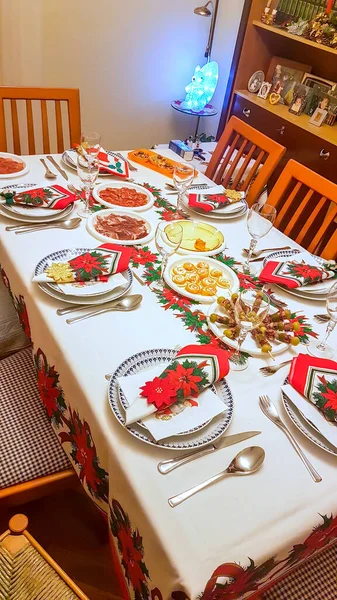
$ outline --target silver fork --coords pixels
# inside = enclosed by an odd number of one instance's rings
[[[274,374],[280,370],[280,369],[289,364],[292,362],[292,359],[285,361],[277,365],[262,367],[258,370],[265,376],[269,376]]]
[[[286,308],[288,305],[284,302],[277,298],[274,293],[268,294],[268,295],[272,303],[276,306],[280,308]]]
[[[326,314],[316,314],[318,315],[314,315],[314,317],[315,321],[321,324],[325,324],[329,322],[330,321],[330,317]]]
[[[268,396],[264,395],[259,397],[260,408],[267,418],[268,418],[282,430],[286,435],[309,472],[314,481],[317,482],[323,481],[321,477],[315,469],[308,459],[287,427],[280,418],[277,409]]]

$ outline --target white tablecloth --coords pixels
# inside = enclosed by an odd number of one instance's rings
[[[31,280],[34,267],[42,257],[61,248],[95,246],[99,244],[87,232],[84,223],[74,231],[48,230],[20,236],[5,231],[5,226],[14,223],[0,216],[1,243],[0,260],[15,297],[22,296],[27,308],[36,361],[39,366],[40,384],[50,391],[45,392],[53,427],[74,465],[87,492],[99,507],[107,513],[110,502],[112,536],[130,598],[168,600],[173,591],[185,592],[172,597],[196,600],[215,571],[213,583],[225,572],[234,576],[234,580],[219,579],[228,588],[223,588],[221,598],[226,598],[226,592],[236,589],[239,598],[248,596],[263,581],[284,568],[278,561],[285,558],[294,545],[303,542],[315,526],[323,524],[321,515],[337,515],[336,459],[311,443],[288,420],[281,405],[280,387],[287,373],[284,369],[268,379],[259,374],[259,366],[273,362],[269,359],[251,358],[246,372],[230,372],[227,379],[234,398],[234,416],[228,434],[258,429],[263,433],[252,440],[222,450],[164,476],[157,471],[157,462],[178,454],[148,446],[135,439],[117,423],[109,407],[105,374],[111,372],[127,357],[144,349],[180,345],[193,342],[195,337],[170,310],[165,310],[151,290],[134,281],[131,292],[144,294],[141,308],[131,313],[110,313],[69,326],[55,311],[62,304],[45,295]],[[173,509],[169,507],[167,499],[224,469],[236,453],[251,443],[265,448],[266,459],[262,469],[251,477],[227,478]],[[283,417],[323,479],[321,483],[314,483],[284,434],[263,415],[258,404],[258,395],[267,393],[279,408]],[[215,221],[227,240],[226,254],[242,260],[241,248],[248,246],[250,239],[243,219],[225,222]],[[324,303],[300,302],[293,296],[278,292],[294,310],[302,310],[309,319],[317,312],[325,312]],[[163,191],[166,178],[140,166],[137,173],[130,173],[137,183],[150,183]],[[38,157],[29,157],[30,172],[15,182],[43,183],[43,168]],[[273,229],[259,244],[264,247],[288,245],[289,239]],[[258,572],[253,568],[250,559],[258,566],[277,555],[276,566],[269,562]],[[238,563],[244,570],[237,567],[215,570],[224,563]],[[145,215],[155,223],[158,216],[154,207]],[[315,331],[322,335],[325,326],[313,324]],[[291,355],[287,351],[276,359],[285,360]],[[78,184],[76,175],[69,171],[70,180]],[[331,344],[336,346],[337,332],[331,336]],[[52,410],[55,403],[55,389],[58,412]],[[56,182],[65,185],[61,175]],[[177,158],[169,150],[165,155]]]

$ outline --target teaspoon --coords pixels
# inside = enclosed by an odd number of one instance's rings
[[[168,501],[169,505],[173,508],[180,504],[190,497],[212,484],[224,478],[229,475],[249,475],[257,471],[263,463],[265,458],[265,451],[260,447],[255,446],[251,447],[248,447],[238,453],[227,468],[227,469],[219,473],[211,478],[192,488],[182,493],[172,497]]]
[[[57,177],[57,175],[52,172],[47,165],[45,161],[45,160],[40,158],[40,162],[42,163],[45,168],[45,178],[50,179],[56,179]]]
[[[117,311],[126,312],[131,311],[138,307],[142,301],[143,297],[141,294],[135,294],[126,296],[107,306],[81,316],[75,317],[70,319],[66,319],[67,324],[70,324],[84,320],[97,315],[112,311]]]

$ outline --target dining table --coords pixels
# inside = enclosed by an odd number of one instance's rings
[[[323,335],[326,325],[315,321],[314,315],[325,312],[325,303],[303,299],[270,285],[276,297],[286,303],[292,312],[305,317],[308,327],[303,329],[302,343],[274,357],[262,354],[241,358],[249,363],[245,371],[230,370],[226,378],[233,404],[233,414],[226,436],[249,431],[261,431],[258,436],[212,453],[164,475],[157,468],[159,461],[185,455],[177,450],[158,447],[135,437],[115,418],[109,402],[107,374],[112,374],[125,359],[150,349],[168,349],[198,343],[221,344],[209,330],[204,305],[183,296],[167,285],[159,292],[154,285],[160,273],[160,259],[153,239],[144,246],[134,246],[130,265],[134,275],[130,293],[143,295],[143,301],[136,310],[129,312],[109,312],[72,324],[67,324],[67,317],[82,314],[58,315],[57,310],[67,305],[44,293],[32,279],[36,265],[51,252],[71,248],[95,248],[100,244],[88,231],[85,218],[74,230],[46,229],[19,236],[5,228],[16,223],[0,214],[0,258],[2,279],[9,290],[25,331],[31,340],[40,394],[54,432],[72,464],[86,493],[107,518],[112,550],[112,561],[118,573],[124,597],[136,600],[218,600],[256,598],[275,581],[315,554],[337,542],[337,456],[327,452],[305,436],[288,417],[281,400],[281,388],[289,372],[289,365],[266,378],[259,368],[292,359],[300,352],[307,354],[306,342]],[[234,269],[239,277],[241,289],[253,289],[258,280],[243,273],[244,250],[250,242],[245,215],[231,220],[215,221],[187,210],[188,216],[216,226],[224,235],[226,247],[216,259]],[[167,499],[225,470],[236,454],[248,446],[261,446],[266,453],[262,468],[250,476],[224,478],[173,509]],[[169,222],[177,218],[176,206],[177,196],[170,193],[165,185],[173,180],[138,163],[128,177],[152,192],[155,202],[145,216],[155,227],[160,220]],[[287,438],[262,412],[259,403],[259,395],[269,396],[286,424],[322,479],[319,483],[312,479]],[[44,169],[38,156],[24,156],[30,171],[20,178],[1,180],[1,188],[15,183],[45,185]],[[301,247],[273,227],[257,247]],[[61,163],[61,154],[53,157],[68,174],[67,182],[58,171],[55,183],[65,187],[70,183],[80,186],[76,172]],[[212,184],[204,174],[198,173],[194,183]],[[329,342],[337,354],[337,331],[333,331]],[[160,153],[169,158],[180,160],[172,151],[163,149]],[[71,216],[76,217],[77,201]]]

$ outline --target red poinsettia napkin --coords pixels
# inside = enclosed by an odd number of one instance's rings
[[[112,244],[104,244],[91,251],[83,253],[67,262],[51,263],[42,274],[34,276],[33,282],[55,282],[60,284],[78,282],[87,282],[93,280],[102,281],[107,281],[108,277],[126,270],[128,266],[132,253],[132,249],[128,247]]]
[[[214,186],[205,194],[190,193],[188,196],[188,204],[191,208],[195,208],[207,212],[220,209],[235,203],[239,202],[244,198],[245,194],[241,192],[236,192],[233,190],[227,190],[222,187],[224,186]]]
[[[107,173],[124,179],[129,177],[129,170],[127,161],[121,156],[117,154],[113,153],[109,154],[102,146],[98,154],[98,158],[100,165],[100,173],[102,174]],[[67,155],[71,161],[76,167],[76,162],[77,158],[76,155],[73,155],[73,151],[67,151]]]
[[[316,406],[326,419],[337,425],[337,362],[332,360],[317,358],[302,354],[299,354],[292,362],[289,377],[289,382],[291,386]]]
[[[229,371],[228,355],[226,351],[211,345],[188,345],[181,349],[174,360],[155,378],[146,382],[140,389],[140,398],[133,403],[126,411],[126,423],[129,424],[144,418],[177,402],[190,398],[196,398],[213,383],[225,377]]]
[[[320,266],[315,259],[305,252],[296,255],[292,260],[284,261],[268,261],[259,276],[260,281],[267,283],[272,283],[279,284],[291,289],[315,283],[318,283],[336,276],[336,272],[332,270],[330,265],[327,263],[326,267]]]
[[[4,190],[0,193],[0,203],[8,205],[20,205],[29,208],[45,208],[49,209],[60,210],[65,208],[76,200],[76,195],[59,185],[54,185],[52,186],[45,186],[45,187],[29,189],[18,192],[12,189]]]

